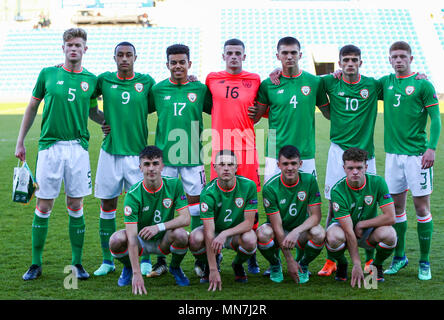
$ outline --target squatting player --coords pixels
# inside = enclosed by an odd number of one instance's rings
[[[360,286],[364,278],[358,246],[367,249],[376,248],[376,256],[372,263],[377,271],[377,281],[384,281],[382,264],[393,252],[396,245],[396,232],[392,226],[395,221],[395,212],[393,200],[388,190],[386,182],[382,177],[367,173],[367,151],[357,148],[350,148],[343,153],[343,166],[346,176],[334,185],[331,191],[331,199],[334,216],[327,227],[326,244],[327,249],[337,262],[336,281],[346,281],[348,277],[347,272],[348,262],[344,255],[345,249],[348,249],[353,265],[351,280],[352,288],[356,285]],[[378,206],[383,213],[378,216]]]
[[[132,283],[132,293],[137,294],[146,293],[144,282],[140,269],[138,257],[142,250],[149,254],[166,255],[172,252],[172,257],[169,270],[174,277],[176,282],[179,286],[188,286],[189,282],[180,265],[187,252],[188,242],[188,233],[184,228],[190,224],[190,217],[186,198],[181,181],[175,178],[162,177],[161,173],[164,165],[162,151],[154,146],[148,146],[140,152],[140,169],[143,173],[143,180],[131,187],[126,195],[124,205],[124,215],[125,229],[115,232],[110,239],[110,249],[114,257],[123,263],[124,267],[118,282],[118,286],[125,286]]]
[[[121,42],[114,48],[114,57],[117,67],[117,72],[106,72],[98,76],[97,91],[97,96],[103,95],[103,109],[106,123],[111,129],[104,138],[100,152],[97,168],[95,187],[95,197],[101,199],[99,230],[103,259],[101,266],[93,274],[99,277],[115,270],[112,256],[109,250],[109,238],[116,230],[116,212],[119,196],[122,190],[126,191],[138,181],[142,180],[143,176],[139,168],[139,153],[147,145],[148,131],[147,121],[148,111],[148,96],[151,88],[155,82],[151,76],[134,72],[134,64],[137,58],[135,46],[128,42]],[[149,270],[144,270],[148,263],[142,260],[142,273],[147,274]]]
[[[54,199],[58,197],[63,180],[65,188],[67,209],[69,217],[69,235],[72,251],[72,263],[78,279],[88,279],[89,275],[81,265],[85,230],[85,225],[83,213],[83,198],[92,192],[90,164],[88,150],[89,133],[87,128],[88,116],[94,121],[100,124],[104,121],[103,113],[96,106],[92,106],[90,102],[96,87],[97,77],[82,67],[82,59],[87,50],[87,34],[82,28],[72,28],[64,31],[62,48],[66,59],[62,67],[48,67],[41,70],[23,118],[16,146],[15,156],[23,161],[26,159],[25,138],[35,118],[41,99],[45,100],[39,144],[39,149],[36,168],[36,179],[39,187],[36,193],[37,202],[32,227],[32,265],[23,276],[23,280],[32,280],[38,278],[42,272],[42,255],[48,230],[48,221],[54,205]]]
[[[190,250],[197,259],[208,262],[202,282],[209,282],[209,290],[222,289],[222,283],[215,256],[224,248],[233,249],[236,253],[232,266],[235,274],[235,282],[247,283],[247,278],[242,264],[247,261],[256,250],[257,236],[252,229],[257,211],[257,189],[255,183],[251,180],[235,174],[237,170],[237,159],[234,151],[222,150],[216,154],[214,166],[217,176],[204,189],[201,195],[200,216],[204,224],[193,231],[190,236]]]
[[[238,169],[237,174],[252,180],[256,183],[257,191],[260,191],[259,165],[255,138],[254,123],[249,114],[254,105],[260,84],[260,78],[258,74],[247,72],[241,68],[246,57],[244,43],[237,39],[229,39],[224,44],[224,51],[222,56],[225,63],[225,70],[208,74],[206,84],[212,95],[213,102],[212,113],[212,163],[213,165],[216,154],[221,150],[226,149],[235,151],[238,162]],[[250,273],[259,273],[259,268],[254,254],[249,261],[248,269]],[[211,180],[217,176],[214,166],[211,165]],[[255,227],[257,227],[258,217],[256,217]]]
[[[299,152],[295,146],[287,145],[280,149],[278,156],[278,166],[281,172],[271,177],[265,184],[263,188],[263,202],[268,222],[260,226],[257,230],[258,248],[263,255],[270,263],[270,279],[275,282],[284,281],[279,256],[279,248],[281,248],[286,259],[288,272],[295,282],[305,283],[309,281],[308,265],[319,255],[324,244],[325,234],[324,228],[320,226],[321,214],[321,198],[316,178],[311,174],[298,171],[303,164]],[[291,251],[296,246],[299,255],[294,260]]]
[[[435,152],[441,129],[441,121],[437,96],[432,84],[428,81],[415,79],[416,73],[412,72],[411,65],[413,58],[411,48],[408,43],[400,41],[392,44],[389,50],[389,60],[395,72],[380,79],[384,89],[384,143],[386,155],[385,176],[389,190],[395,203],[396,219],[395,230],[397,231],[398,241],[391,267],[384,272],[388,274],[395,274],[409,263],[405,253],[405,243],[407,227],[406,205],[407,189],[411,191],[416,212],[417,220],[417,230],[420,252],[418,276],[420,280],[431,280],[431,274],[429,258],[433,228],[432,216],[430,210],[430,195],[432,191],[433,166],[435,159]],[[430,140],[427,139],[426,127],[428,115],[431,119],[430,128]]]
[[[201,155],[202,145],[200,138],[203,130],[203,112],[211,114],[211,94],[205,85],[198,81],[189,82],[188,77],[188,71],[191,66],[189,46],[180,44],[174,44],[166,49],[167,61],[166,65],[170,72],[170,77],[153,86],[151,96],[151,104],[157,113],[158,119],[155,140],[155,145],[163,151],[165,165],[162,172],[163,176],[178,178],[180,176],[187,196],[191,218],[191,231],[201,225],[199,204],[201,192],[206,183],[205,172]],[[196,268],[198,275],[202,276],[203,265],[196,261]]]

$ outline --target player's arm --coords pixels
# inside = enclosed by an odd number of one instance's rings
[[[142,239],[149,240],[160,232],[167,230],[173,230],[178,228],[185,227],[189,225],[191,220],[189,210],[187,206],[178,210],[177,209],[178,216],[171,220],[163,223],[155,224],[157,225],[148,226],[140,230],[139,235]]]
[[[15,156],[21,160],[21,161],[25,161],[26,157],[26,150],[24,144],[25,138],[35,119],[38,109],[41,100],[34,97],[32,97],[29,102],[24,114],[20,128],[18,137],[16,145]]]
[[[220,274],[217,267],[216,256],[218,253],[213,250],[212,245],[214,239],[215,231],[214,218],[208,218],[206,219],[202,219],[203,223],[205,244],[209,269],[210,273],[209,274],[209,287],[208,291],[214,291],[217,289],[222,290],[222,284]]]
[[[138,244],[137,232],[138,230],[137,223],[126,223],[125,226],[128,244],[128,252],[131,265],[133,273],[132,282],[132,290],[133,294],[147,294],[140,268],[139,262],[139,258],[138,251],[139,253]]]
[[[89,118],[95,122],[101,125],[104,124],[105,120],[104,114],[98,107],[97,99],[94,99],[90,101]]]
[[[371,219],[360,221],[356,224],[355,229],[355,234],[359,239],[362,235],[364,230],[372,227],[375,228],[383,226],[392,226],[395,222],[395,207],[393,202],[380,206],[382,214],[375,217]]]
[[[260,102],[255,102],[255,105],[251,107],[249,107],[248,111],[248,115],[254,122],[255,123],[259,122],[262,117],[264,116],[268,109],[268,106],[264,104],[258,103]]]
[[[321,217],[321,208],[320,204],[319,204],[308,207],[309,217],[299,226],[291,231],[285,238],[283,242],[283,246],[287,248],[292,249],[295,245],[301,233],[309,230],[320,223]]]
[[[352,220],[350,216],[346,216],[339,219],[338,220],[345,234],[347,247],[353,264],[351,283],[352,288],[357,284],[360,289],[361,283],[364,279],[363,272],[361,265],[361,262],[358,249],[358,245],[356,236],[354,232],[353,224]]]
[[[299,283],[299,275],[298,271],[301,270],[300,266],[297,261],[295,261],[292,255],[290,247],[285,247],[283,244],[285,238],[285,234],[282,225],[282,220],[279,212],[269,215],[268,216],[274,233],[275,235],[275,239],[282,251],[287,263],[287,271],[291,278],[297,283]],[[296,243],[296,241],[292,247],[293,248]]]
[[[422,169],[428,169],[434,165],[435,157],[435,150],[437,146],[441,130],[441,119],[439,109],[439,105],[437,106],[433,106],[426,108],[431,120],[430,125],[430,134],[429,145],[422,158]]]

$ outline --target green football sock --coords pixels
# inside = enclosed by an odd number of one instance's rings
[[[184,258],[188,250],[188,248],[187,247],[183,248],[176,248],[172,246],[170,246],[170,250],[172,254],[172,256],[170,264],[171,267],[176,268],[180,267],[180,265]]]
[[[101,244],[103,260],[113,261],[113,258],[109,249],[109,241],[111,236],[116,230],[116,222],[115,218],[103,219],[105,218],[100,218],[99,223],[99,233]]]
[[[32,264],[35,264],[41,266],[42,262],[42,257],[44,246],[46,239],[48,231],[49,220],[50,212],[44,214],[48,217],[43,218],[39,216],[41,213],[38,215],[35,212],[32,227]]]
[[[81,264],[82,260],[83,244],[84,244],[85,226],[83,214],[83,208],[82,212],[76,211],[76,217],[69,215],[69,235],[71,244],[72,254],[72,265]]]
[[[259,245],[258,244],[258,248],[261,253],[268,262],[272,265],[276,265],[280,263],[279,254],[279,249],[273,245],[266,248],[262,247]]]
[[[233,263],[238,264],[242,264],[244,263],[251,257],[252,253],[246,253],[247,251],[240,246],[238,247],[237,253],[233,261]]]
[[[324,246],[315,247],[317,246],[307,243],[303,251],[304,253],[301,260],[300,259],[300,264],[305,265],[303,266],[308,266],[310,262],[312,262],[320,253],[323,247]]]
[[[376,253],[373,265],[382,265],[385,260],[393,253],[394,249],[394,247],[390,247],[381,242],[376,246]]]
[[[129,256],[129,254],[127,253],[123,255],[117,255],[115,258],[122,263],[125,267],[132,268]]]
[[[345,254],[346,247],[344,244],[343,247],[340,249],[336,251],[334,251],[328,250],[328,251],[333,259],[332,261],[336,261],[338,265],[339,264],[348,264]]]
[[[375,249],[365,249],[366,262],[371,260],[374,259],[375,255]]]
[[[297,261],[301,261],[302,257],[303,257],[304,253],[305,250],[300,248],[296,246],[296,255],[295,260]]]
[[[404,257],[405,253],[406,234],[408,225],[407,220],[404,221],[395,223],[393,226],[396,232],[397,236],[397,245],[394,252],[394,256],[397,257]]]
[[[418,217],[417,230],[420,249],[420,261],[429,262],[429,258],[433,229],[433,222],[431,214],[427,215],[429,216],[423,217]]]
[[[196,260],[197,260],[205,264],[207,264],[208,263],[207,256],[205,249],[201,250],[203,251],[193,252],[192,253]]]

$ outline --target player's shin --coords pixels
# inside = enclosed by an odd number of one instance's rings
[[[400,258],[405,256],[405,250],[406,236],[408,224],[407,221],[407,216],[405,211],[400,214],[396,214],[396,221],[394,225],[393,226],[396,232],[398,241],[397,245],[394,252],[394,256]]]
[[[423,217],[417,216],[417,230],[420,249],[420,261],[425,262],[429,262],[429,258],[433,229],[433,223],[432,216],[429,212],[429,214]]]
[[[280,265],[279,252],[277,247],[275,247],[275,243],[273,239],[272,238],[269,242],[265,243],[259,243],[258,241],[258,245],[257,247],[266,260],[270,263],[270,265]]]
[[[116,210],[108,211],[104,211],[101,209],[99,225],[99,233],[101,245],[102,250],[103,260],[107,262],[112,263],[113,259],[109,249],[109,240],[111,236],[116,230],[116,222],[115,220]]]
[[[388,245],[383,242],[379,242],[376,247],[376,253],[375,258],[373,263],[376,267],[382,265],[385,260],[389,257],[390,257],[394,250],[396,246],[396,243],[392,245]]]
[[[301,265],[308,266],[310,262],[311,262],[319,255],[322,250],[323,246],[324,248],[324,243],[318,244],[315,243],[311,240],[309,240],[306,245],[304,249],[304,253],[300,262]]]
[[[72,265],[82,264],[82,257],[84,240],[85,230],[85,225],[83,213],[83,207],[77,210],[73,210],[68,207],[69,221],[69,235],[71,244],[72,252]]]
[[[45,213],[41,212],[36,208],[34,217],[32,225],[32,264],[35,264],[39,266],[42,264],[42,257],[44,246],[46,239],[48,231],[49,219],[51,211]]]

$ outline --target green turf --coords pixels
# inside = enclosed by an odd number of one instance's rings
[[[149,295],[136,297],[131,294],[131,287],[119,288],[116,283],[122,267],[118,262],[116,272],[106,277],[92,277],[88,281],[79,282],[77,290],[64,288],[64,280],[69,275],[64,273],[64,268],[71,262],[71,252],[67,227],[68,221],[63,192],[56,201],[49,223],[49,230],[43,258],[43,275],[37,281],[25,282],[20,278],[31,263],[31,225],[35,203],[35,199],[27,206],[11,202],[12,176],[13,168],[17,163],[14,153],[16,140],[22,115],[0,115],[1,136],[0,141],[1,150],[0,155],[0,195],[2,200],[0,206],[0,238],[2,250],[0,256],[0,299],[88,299],[168,299],[179,300],[210,299],[289,300],[302,299],[306,300],[331,299],[347,300],[354,299],[442,299],[444,292],[442,284],[444,277],[443,229],[444,197],[444,159],[443,155],[444,139],[440,140],[435,167],[434,192],[432,196],[432,211],[434,223],[434,231],[431,256],[432,280],[423,283],[417,279],[417,268],[419,251],[416,230],[416,219],[411,199],[408,199],[407,214],[408,212],[407,254],[411,264],[396,276],[386,276],[386,283],[379,284],[376,290],[351,288],[349,283],[338,283],[332,278],[317,277],[317,271],[323,266],[325,251],[310,266],[312,276],[307,284],[297,286],[284,272],[285,279],[283,283],[275,284],[260,275],[249,275],[249,284],[239,284],[234,282],[231,266],[233,252],[225,249],[222,270],[223,291],[219,292],[207,292],[208,286],[200,284],[193,270],[194,259],[189,252],[185,258],[183,268],[191,281],[191,286],[186,288],[178,288],[170,274],[154,279],[144,279]],[[101,252],[98,233],[99,201],[91,195],[86,198],[84,205],[86,225],[86,231],[83,261],[84,266],[91,275],[101,262]],[[318,113],[316,119],[317,148],[316,161],[318,173],[319,187],[323,191],[326,159],[329,145],[329,123]],[[38,116],[26,139],[27,157],[30,166],[34,171],[41,117]],[[91,134],[90,153],[92,172],[94,178],[102,135],[98,125],[90,122],[89,126]],[[381,175],[384,171],[383,130],[382,115],[379,115],[375,132],[377,170]],[[123,228],[122,198],[118,208],[118,228]],[[258,259],[262,271],[268,267],[265,260],[258,251]],[[150,117],[150,131],[154,132],[156,119]],[[265,128],[267,122],[263,119],[255,128]],[[260,223],[265,220],[262,206],[260,205]],[[325,216],[327,203],[324,198],[322,208]],[[152,133],[149,138],[150,144],[155,140]],[[205,117],[206,127],[210,125],[209,118]],[[259,193],[259,204],[263,198]]]

